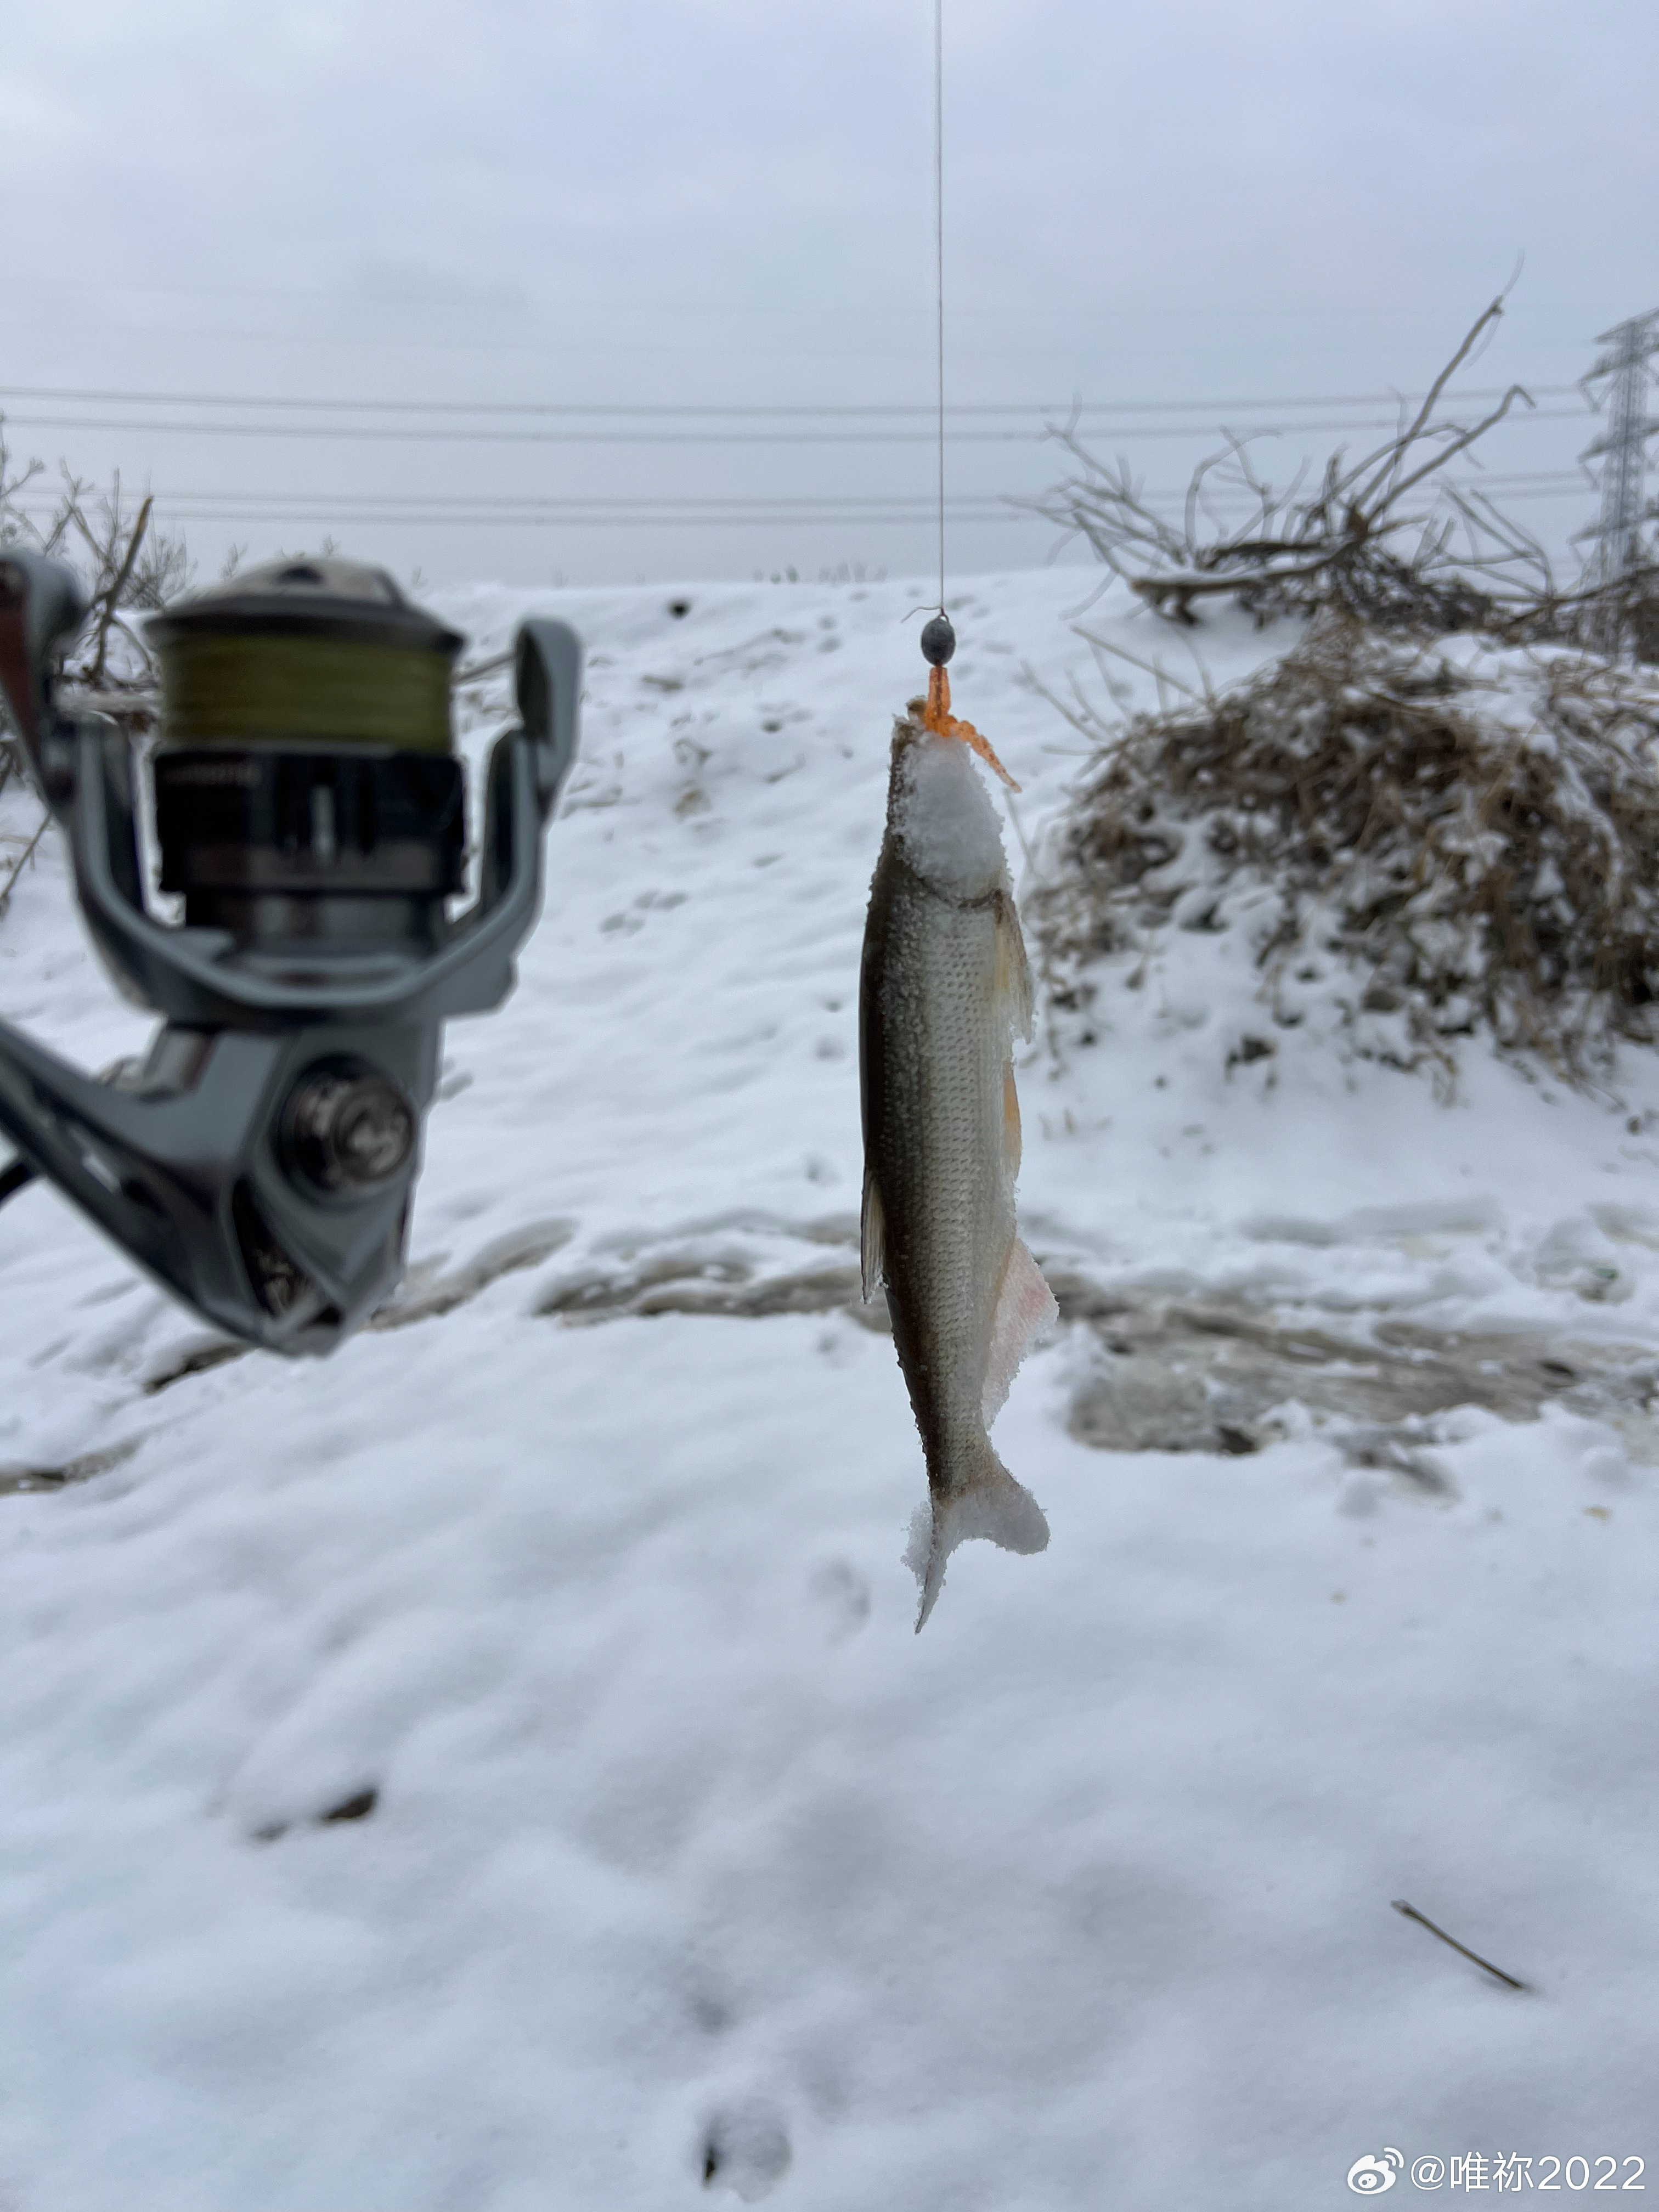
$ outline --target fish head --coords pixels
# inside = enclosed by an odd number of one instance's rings
[[[968,745],[954,737],[929,731],[921,717],[926,701],[915,700],[893,726],[887,829],[908,866],[929,885],[952,900],[978,900],[1009,885],[998,813],[975,768]]]

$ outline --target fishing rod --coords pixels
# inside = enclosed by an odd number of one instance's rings
[[[215,1326],[252,1345],[288,1353],[330,1352],[388,1295],[402,1273],[425,1113],[435,1091],[444,1022],[500,1006],[541,903],[544,832],[576,749],[582,648],[566,624],[537,617],[520,625],[513,654],[519,725],[495,739],[484,781],[477,896],[458,915],[467,848],[465,779],[450,728],[451,683],[463,637],[408,601],[386,571],[335,558],[277,561],[174,605],[146,626],[161,668],[161,736],[149,758],[161,890],[183,899],[183,922],[169,924],[151,908],[141,855],[144,767],[129,733],[105,714],[59,707],[55,677],[88,610],[76,573],[48,556],[9,548],[0,557],[0,684],[29,776],[67,836],[82,916],[118,986],[161,1017],[147,1056],[95,1079],[0,1021],[0,1126],[19,1156],[0,1172],[0,1201],[40,1176],[50,1181],[149,1275]]]

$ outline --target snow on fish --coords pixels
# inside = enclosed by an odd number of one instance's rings
[[[1000,1462],[987,1432],[1035,1335],[1058,1316],[1052,1293],[1016,1231],[1014,1191],[1020,1156],[1020,1126],[1012,1058],[1012,1037],[1032,1034],[1032,987],[995,811],[969,755],[971,747],[1009,781],[980,733],[952,717],[944,669],[933,668],[928,692],[894,723],[886,830],[872,887],[860,975],[860,1079],[865,1155],[861,1248],[865,1298],[885,1284],[897,1351],[926,1456],[929,1497],[916,1515],[906,1557],[921,1584],[918,1632],[934,1607],[951,1552],[965,1539],[983,1536],[1015,1553],[1042,1550],[1049,1532],[1040,1506]]]

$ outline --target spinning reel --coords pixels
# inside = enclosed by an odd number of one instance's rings
[[[146,1271],[215,1325],[252,1344],[288,1352],[330,1351],[388,1294],[401,1273],[424,1113],[435,1089],[443,1022],[496,1007],[514,987],[514,960],[540,907],[543,832],[576,748],[581,647],[562,623],[532,618],[520,628],[514,652],[519,726],[495,742],[485,781],[477,902],[452,916],[465,872],[466,790],[450,730],[450,682],[463,639],[408,602],[385,572],[332,558],[276,562],[180,603],[147,625],[161,667],[161,734],[152,761],[161,890],[183,898],[182,925],[160,920],[144,896],[139,769],[130,738],[104,715],[58,711],[52,672],[86,612],[73,572],[45,556],[9,549],[0,557],[0,679],[31,775],[69,838],[81,908],[118,985],[162,1018],[145,1061],[94,1080],[0,1022],[0,1126],[21,1157],[0,1180],[0,1197],[38,1173],[50,1179]]]

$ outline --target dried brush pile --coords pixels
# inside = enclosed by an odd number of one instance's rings
[[[1569,1080],[1587,1081],[1605,1067],[1618,1038],[1659,1039],[1659,674],[1578,651],[1483,649],[1475,640],[1411,641],[1328,614],[1285,658],[1238,689],[1106,730],[1086,707],[1068,711],[1102,747],[1058,833],[1036,915],[1058,1005],[1086,1008],[1105,955],[1145,951],[1162,927],[1246,931],[1270,1019],[1294,1027],[1317,1002],[1335,1013],[1351,1052],[1451,1076],[1455,1040],[1484,1027],[1504,1049],[1534,1049]]]

